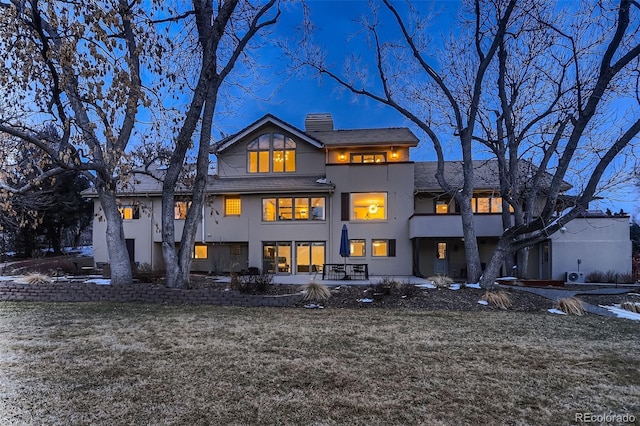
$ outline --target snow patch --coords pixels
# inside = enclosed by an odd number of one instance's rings
[[[567,315],[568,314],[558,309],[553,308],[551,309],[546,310],[550,313],[563,315]]]
[[[426,289],[435,289],[436,287],[433,283],[429,282],[430,283],[418,284],[417,283],[416,287]]]
[[[616,315],[616,317],[638,321],[640,321],[640,314],[636,313],[620,308],[620,305],[608,306],[600,305],[600,307],[604,308]]]
[[[469,283],[471,284],[466,284],[467,289],[468,288],[481,289],[481,287],[479,283]]]
[[[488,301],[484,300],[480,300],[476,303],[487,306],[489,304]]]
[[[459,290],[461,287],[461,285],[456,283],[457,284],[450,284],[449,287],[450,290]]]
[[[372,303],[373,301],[373,299],[365,298],[361,298],[363,299],[358,299],[355,301],[362,303]]]
[[[88,283],[90,283],[100,285],[110,285],[111,283],[110,279],[99,279],[95,278],[97,279],[90,279],[83,282]]]

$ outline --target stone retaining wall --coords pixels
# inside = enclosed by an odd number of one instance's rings
[[[0,301],[35,301],[58,302],[129,302],[179,304],[198,304],[244,306],[272,306],[276,307],[289,306],[294,304],[302,299],[302,294],[280,295],[252,295],[242,294],[236,291],[225,291],[214,289],[173,289],[150,284],[133,284],[129,286],[115,286],[86,283],[72,283],[24,284],[12,282],[0,282]]]

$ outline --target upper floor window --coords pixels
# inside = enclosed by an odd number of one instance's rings
[[[362,220],[366,221],[371,220],[387,220],[387,192],[372,192],[370,193],[350,193],[349,212],[349,220]]]
[[[291,138],[279,133],[266,133],[251,141],[247,146],[247,168],[249,173],[267,173],[272,172],[276,173],[296,171],[296,142]]]
[[[224,203],[225,211],[225,216],[241,216],[241,197],[225,197],[225,205]]]
[[[474,213],[502,213],[502,197],[472,197],[472,209]],[[513,208],[510,206],[510,211],[513,212]]]
[[[130,205],[124,205],[120,207],[119,208],[120,213],[123,220],[130,220],[139,219],[140,217],[140,210],[138,205],[137,204],[134,204]]]
[[[364,164],[371,163],[386,163],[386,153],[382,152],[378,152],[376,153],[351,153],[351,163],[366,163]]]
[[[178,220],[182,220],[186,219],[188,210],[191,204],[191,201],[181,200],[179,200],[174,202],[174,219]]]
[[[278,221],[301,220],[325,220],[325,197],[280,197],[278,198],[266,198],[262,200],[263,208],[263,212],[262,217],[263,221]]]

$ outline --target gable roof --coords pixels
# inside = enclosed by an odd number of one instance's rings
[[[324,144],[317,139],[312,137],[308,134],[276,117],[271,114],[266,114],[266,115],[254,122],[244,129],[237,133],[229,136],[212,145],[211,153],[217,154],[222,152],[254,131],[267,124],[272,124],[281,128],[317,148],[323,148]]]
[[[474,174],[475,181],[474,190],[499,190],[500,186],[498,171],[498,161],[494,159],[490,160],[477,160],[473,161]],[[416,192],[443,192],[436,178],[437,165],[437,161],[431,161],[429,162],[418,162],[414,163],[414,187]],[[462,187],[463,183],[463,161],[445,161],[444,174],[446,180],[454,187]],[[524,182],[533,172],[537,170],[537,167],[528,161],[520,160],[519,165],[521,176]],[[547,185],[551,184],[552,175],[546,172],[542,184]],[[563,181],[561,188],[564,192],[573,186],[568,183]]]

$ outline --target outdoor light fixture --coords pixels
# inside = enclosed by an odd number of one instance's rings
[[[344,151],[340,151],[339,156],[339,160],[341,161],[345,161],[346,157],[346,155]]]
[[[398,155],[396,147],[392,147],[391,150],[391,158],[396,159],[397,159]]]

